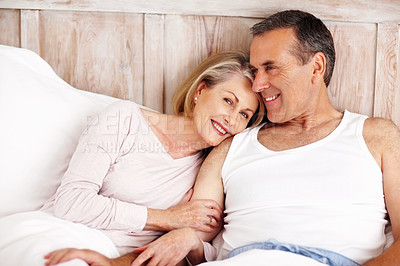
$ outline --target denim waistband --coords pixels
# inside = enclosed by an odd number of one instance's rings
[[[252,249],[277,250],[285,251],[297,254],[317,260],[319,262],[332,266],[359,266],[358,263],[342,255],[335,252],[323,249],[311,247],[301,246],[293,244],[283,243],[279,242],[271,237],[268,241],[245,245],[234,249],[228,254],[228,258],[232,257],[239,254]]]

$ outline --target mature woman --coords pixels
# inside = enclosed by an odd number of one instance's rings
[[[201,63],[176,91],[173,102],[175,115],[162,114],[144,108],[132,102],[120,101],[107,108],[99,117],[98,121],[84,132],[69,167],[55,196],[46,204],[45,209],[52,211],[59,217],[100,229],[104,233],[112,240],[122,255],[150,242],[166,231],[189,227],[197,231],[210,232],[217,229],[222,221],[222,210],[214,201],[206,200],[192,201],[186,204],[178,204],[193,185],[199,167],[204,158],[205,149],[217,145],[227,138],[240,132],[250,125],[256,125],[262,120],[264,113],[263,104],[258,95],[252,91],[252,75],[249,69],[247,55],[241,52],[224,52],[210,57]],[[49,260],[49,264],[58,262]]]

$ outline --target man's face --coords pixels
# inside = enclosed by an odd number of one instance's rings
[[[292,29],[277,29],[254,38],[250,47],[250,63],[252,67],[255,78],[253,85],[253,90],[260,93],[266,106],[268,119],[272,122],[279,123],[283,123],[302,116],[315,102],[311,88],[312,66],[312,61],[304,65],[294,56],[295,42],[296,38]]]

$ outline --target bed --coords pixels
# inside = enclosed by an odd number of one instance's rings
[[[96,113],[107,105],[119,99],[128,99],[158,111],[171,113],[170,100],[175,87],[202,59],[216,52],[234,49],[248,50],[251,39],[248,28],[266,16],[280,10],[296,8],[311,12],[322,19],[333,33],[338,62],[328,91],[335,108],[391,119],[400,127],[400,6],[397,0],[384,0],[377,3],[373,0],[359,1],[334,0],[323,4],[319,1],[247,1],[207,0],[186,2],[182,0],[164,2],[156,0],[142,1],[110,0],[106,1],[0,0],[0,123],[2,127],[0,134],[0,183],[1,217],[32,211],[32,216],[58,226],[49,228],[53,233],[70,231],[69,236],[80,235],[78,247],[91,247],[109,256],[117,256],[116,249],[93,230],[55,220],[51,217],[36,217],[35,213],[55,191],[74,151],[79,137],[89,120],[96,119]],[[0,260],[2,265],[15,265],[11,261],[8,248],[15,239],[6,239],[0,225],[0,234],[3,241],[0,245]],[[31,253],[20,265],[32,265],[32,256],[40,257],[50,247],[38,247],[37,251],[31,248],[28,238],[22,238]],[[65,238],[59,243],[52,243],[51,249],[62,247],[69,240]],[[45,228],[40,223],[35,228]],[[15,223],[11,218],[8,223]]]

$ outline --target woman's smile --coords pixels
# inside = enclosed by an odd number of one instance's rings
[[[228,132],[228,130],[219,123],[211,119],[211,123],[213,127],[219,135],[223,136],[227,134]]]

